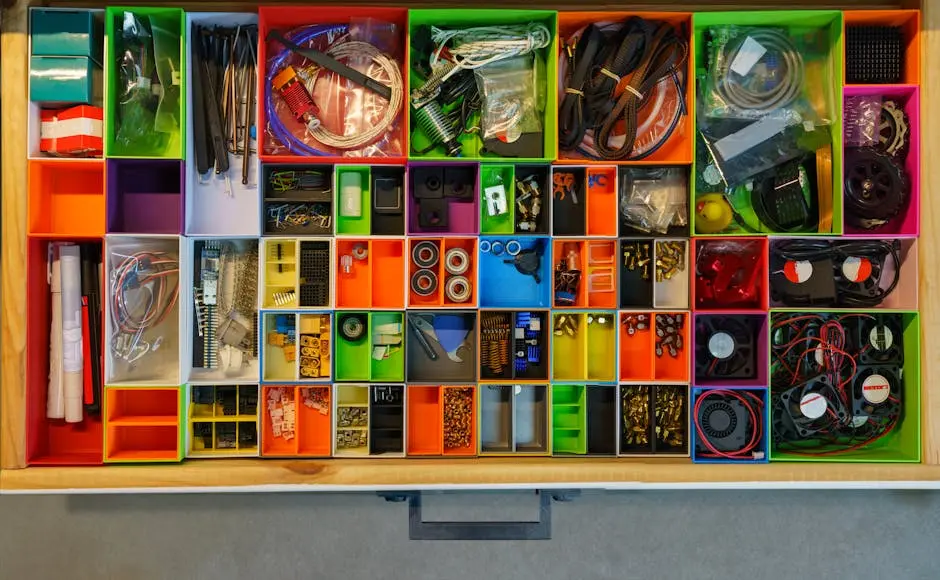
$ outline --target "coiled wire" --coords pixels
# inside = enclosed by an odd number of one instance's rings
[[[432,55],[430,62],[432,68],[441,59],[441,55],[446,47],[455,65],[441,80],[443,82],[460,70],[475,69],[502,60],[523,55],[548,46],[551,42],[552,37],[547,27],[537,23],[530,23],[526,25],[504,26],[489,26],[459,29],[442,29],[431,26],[431,38],[438,48]],[[446,46],[452,42],[452,46]]]
[[[309,133],[319,142],[330,147],[347,150],[361,147],[375,140],[387,130],[395,120],[403,102],[403,81],[397,64],[372,45],[361,41],[349,41],[333,45],[326,53],[337,59],[364,56],[372,58],[374,64],[387,74],[390,80],[392,96],[382,120],[366,131],[349,136],[338,135],[323,128],[322,124]],[[289,49],[284,48],[268,60],[265,91],[265,107],[268,124],[268,130],[277,140],[291,151],[312,156],[327,156],[332,154],[310,146],[287,129],[277,112],[273,96],[273,80],[294,55]],[[312,25],[291,30],[285,37],[294,43],[302,46],[323,35],[340,35],[348,32],[348,25]]]
[[[788,106],[799,96],[804,80],[804,62],[802,56],[787,35],[775,28],[755,28],[749,30],[724,46],[721,60],[726,66],[712,68],[713,85],[718,96],[729,105],[744,110],[760,113],[768,112]],[[768,88],[764,88],[763,83],[745,83],[739,82],[731,77],[730,65],[735,62],[748,39],[752,39],[763,47],[772,58],[764,55],[763,60],[777,62],[775,66],[780,68],[780,78]]]

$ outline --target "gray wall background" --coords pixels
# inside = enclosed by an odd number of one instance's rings
[[[553,505],[553,540],[542,542],[420,542],[407,540],[407,505],[387,503],[371,494],[249,494],[65,496],[0,496],[0,580],[95,579],[143,580],[158,579],[384,580],[395,579],[560,579],[583,580],[606,578],[655,580],[716,579],[940,579],[940,495],[929,492],[856,491],[670,491],[669,492],[588,493],[570,503]],[[425,501],[425,520],[536,518],[537,501],[530,494],[436,494]]]

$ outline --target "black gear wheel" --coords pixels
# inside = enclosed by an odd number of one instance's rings
[[[879,227],[898,214],[906,203],[910,192],[910,182],[905,170],[893,157],[879,150],[867,148],[849,148],[845,150],[844,165],[845,208],[848,217],[854,225],[867,229]]]

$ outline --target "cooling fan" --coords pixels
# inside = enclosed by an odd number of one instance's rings
[[[849,418],[849,412],[842,398],[827,376],[820,376],[802,384],[772,395],[773,410],[772,415],[773,434],[776,441],[798,441],[806,439],[843,423]]]
[[[755,345],[757,341],[757,325],[753,319],[741,317],[737,318],[712,316],[701,316],[696,319],[695,328],[696,347],[695,352],[695,371],[696,379],[742,379],[755,378],[757,366]]]
[[[760,449],[764,439],[764,401],[761,395],[745,390],[715,389],[702,391],[697,395],[694,410],[694,424],[696,433],[695,456],[701,458],[718,458],[744,460],[753,460],[762,459],[764,455]]]
[[[900,412],[901,400],[902,371],[886,366],[876,367],[859,367],[853,380],[853,394],[854,416],[859,418],[878,417],[894,417]]]
[[[893,314],[864,317],[858,327],[856,342],[859,353],[859,365],[865,365],[880,364],[901,367],[904,361],[903,340],[903,329],[899,315]]]

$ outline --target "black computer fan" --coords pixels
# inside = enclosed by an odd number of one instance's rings
[[[899,369],[888,366],[871,366],[867,367],[859,367],[854,377],[852,391],[853,399],[854,415],[860,417],[876,417],[893,416],[900,412],[902,396],[902,373]]]
[[[904,358],[903,339],[903,328],[901,316],[897,314],[879,314],[862,318],[858,326],[858,332],[855,344],[859,352],[859,365],[886,364],[899,367],[903,365]]]
[[[827,376],[823,375],[781,392],[772,394],[773,410],[772,420],[774,437],[778,441],[782,440],[793,441],[814,437],[822,431],[826,431],[849,420],[849,410]]]
[[[697,379],[747,379],[756,377],[757,363],[755,345],[757,341],[757,325],[753,319],[745,317],[713,316],[701,316],[696,319],[695,328],[695,374]]]

